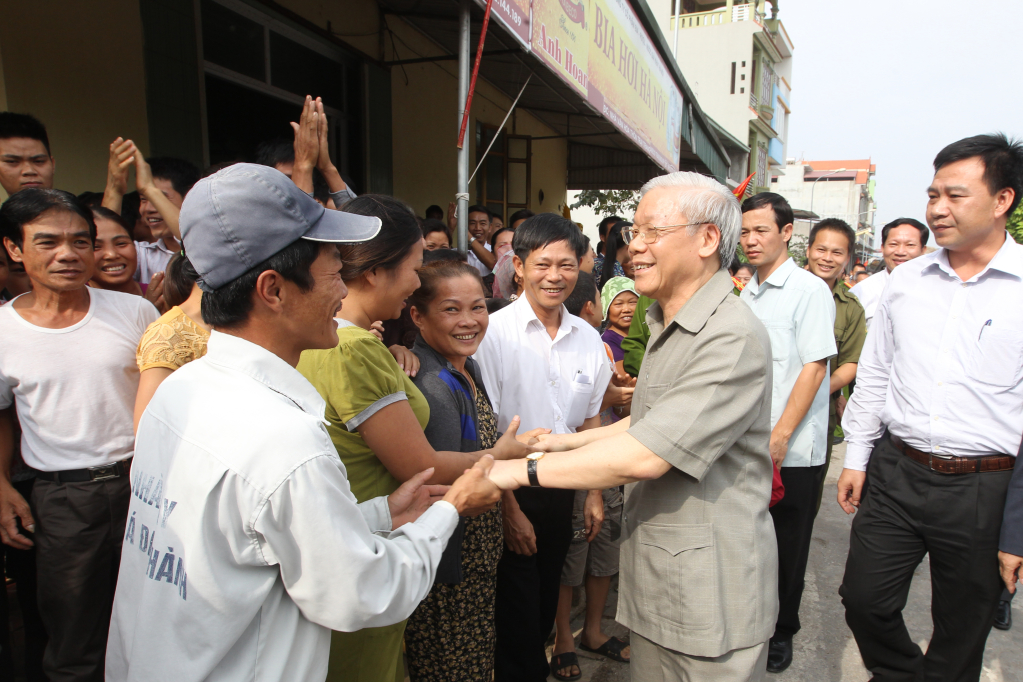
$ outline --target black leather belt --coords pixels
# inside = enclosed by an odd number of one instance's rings
[[[36,471],[36,479],[60,483],[69,483],[107,480],[129,475],[132,457],[106,465],[82,469],[53,472]]]

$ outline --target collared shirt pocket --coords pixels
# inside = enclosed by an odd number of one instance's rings
[[[635,582],[645,608],[658,619],[677,624],[686,629],[694,630],[709,629],[718,621],[718,569],[715,556],[712,524],[662,524],[644,523],[638,528],[640,578]]]
[[[792,348],[795,343],[795,324],[791,320],[779,322],[773,321],[765,322],[765,326],[768,332],[770,340],[772,353],[772,359],[775,361],[783,361],[788,359]]]
[[[592,378],[588,374],[577,373],[570,383],[570,402],[566,414],[566,424],[574,429],[578,428],[587,419],[587,413],[593,394],[594,387]]]
[[[1023,371],[1023,330],[1015,329],[996,329],[991,326],[984,326],[978,336],[977,351],[973,356],[972,369],[968,374],[978,381],[994,386],[1003,387],[1012,387],[1020,382]]]

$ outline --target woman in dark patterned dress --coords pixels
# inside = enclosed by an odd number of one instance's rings
[[[497,438],[496,422],[478,367],[472,358],[487,329],[488,317],[483,285],[477,270],[461,261],[441,261],[427,265],[418,272],[422,284],[409,300],[411,316],[420,331],[413,350],[422,364],[413,381],[430,403],[430,418],[424,434],[434,449],[469,452],[491,448]],[[503,540],[501,511],[499,507],[474,518],[462,518],[443,555],[432,590],[409,619],[405,633],[408,672],[412,682],[491,682],[495,643],[494,610],[497,565],[502,554]],[[534,433],[519,435],[520,441],[527,441]]]

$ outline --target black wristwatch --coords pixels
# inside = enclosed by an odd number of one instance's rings
[[[540,459],[542,459],[545,453],[540,452],[527,455],[527,474],[530,485],[530,487],[535,488],[542,487],[538,480],[537,471],[537,464]]]

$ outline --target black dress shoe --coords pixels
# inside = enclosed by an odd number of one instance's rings
[[[767,663],[767,671],[771,673],[779,673],[787,669],[792,663],[793,654],[792,639],[777,640],[773,639],[769,643],[769,647]]]
[[[1005,631],[1010,629],[1012,625],[1011,601],[1000,601],[997,608],[994,626],[997,629]]]

